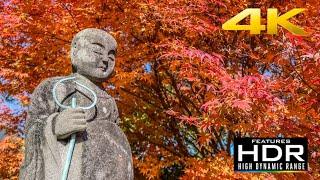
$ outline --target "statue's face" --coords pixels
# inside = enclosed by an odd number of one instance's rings
[[[106,36],[97,34],[97,35],[88,36],[80,38],[76,47],[73,47],[75,52],[74,56],[74,60],[73,64],[77,67],[77,73],[78,73],[94,81],[98,82],[102,82],[106,80],[110,76],[114,69],[115,63],[115,59],[116,49],[114,41],[110,41]]]

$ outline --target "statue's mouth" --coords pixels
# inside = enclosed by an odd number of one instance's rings
[[[104,66],[101,66],[98,68],[104,72],[106,72],[108,68],[108,65]]]

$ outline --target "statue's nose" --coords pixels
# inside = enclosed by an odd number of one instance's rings
[[[108,60],[107,59],[103,59],[102,62],[106,67],[107,69],[108,67]]]

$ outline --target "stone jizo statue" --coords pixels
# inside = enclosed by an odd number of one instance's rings
[[[76,34],[72,42],[71,49],[71,59],[74,73],[66,77],[75,77],[74,81],[79,82],[94,91],[97,97],[97,102],[95,106],[89,110],[85,110],[77,108],[62,108],[55,103],[52,93],[52,89],[56,83],[64,77],[55,77],[44,80],[35,90],[31,97],[31,101],[25,126],[26,141],[25,142],[25,158],[21,168],[19,178],[22,180],[61,180],[62,170],[66,160],[68,146],[71,134],[76,134],[76,142],[74,148],[68,175],[68,180],[107,180],[117,179],[122,180],[133,179],[133,167],[130,147],[127,138],[117,124],[119,121],[119,116],[115,100],[103,90],[102,85],[110,76],[114,69],[117,44],[114,38],[105,31],[97,29],[85,29]],[[59,102],[64,105],[70,106],[72,97],[76,99],[76,104],[83,107],[90,105],[93,101],[92,94],[86,89],[71,81],[57,85],[57,91],[56,95]]]

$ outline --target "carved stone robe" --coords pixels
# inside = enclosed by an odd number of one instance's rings
[[[85,112],[89,119],[86,131],[77,134],[76,138],[76,142],[69,171],[68,180],[74,180],[83,179],[88,180],[121,179],[125,180],[129,179],[133,179],[133,165],[130,147],[127,138],[117,124],[119,119],[117,107],[114,99],[104,91],[80,74],[75,73],[71,76],[77,76],[75,80],[87,86],[97,94],[98,100],[96,106]],[[61,179],[62,170],[65,163],[70,137],[63,140],[58,140],[54,132],[55,118],[62,110],[53,100],[52,89],[55,83],[63,77],[50,78],[44,81],[36,88],[31,97],[31,106],[29,107],[28,114],[25,126],[26,141],[25,148],[25,159],[21,168],[19,179],[24,180],[57,180]],[[93,99],[92,95],[85,89],[77,85],[71,81],[67,81],[57,87],[57,97],[60,103],[70,106],[72,97],[76,97],[78,106],[88,106],[92,103]]]

